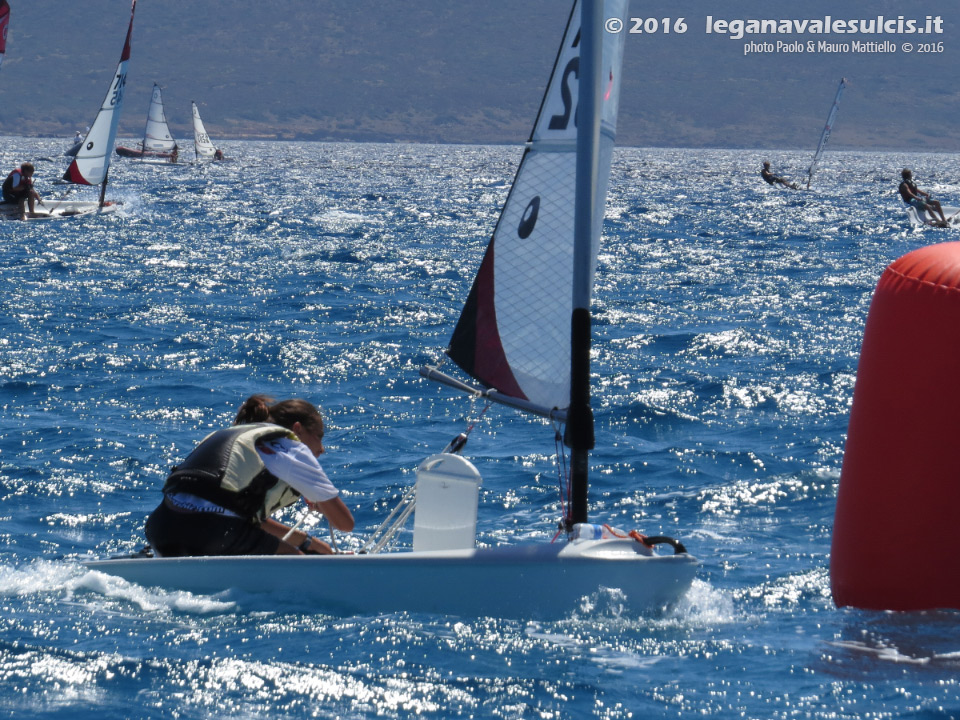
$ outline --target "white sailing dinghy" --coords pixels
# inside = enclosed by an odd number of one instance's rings
[[[178,151],[177,143],[172,137],[164,112],[161,87],[154,83],[143,139],[137,148],[130,148],[123,146],[117,146],[116,150],[117,154],[123,157],[139,158],[144,160],[151,159],[161,160],[167,163],[175,162],[175,155]]]
[[[546,531],[542,542],[475,548],[479,472],[462,456],[446,452],[428,458],[419,466],[416,485],[406,496],[412,501],[397,508],[359,553],[322,556],[129,557],[87,562],[86,567],[144,585],[214,594],[232,588],[249,594],[287,587],[303,603],[325,612],[362,613],[405,611],[512,617],[558,618],[575,611],[583,601],[609,589],[628,614],[657,610],[675,603],[693,581],[698,562],[676,540],[615,533],[586,523],[586,472],[594,425],[589,406],[589,305],[614,140],[624,36],[603,32],[603,19],[626,16],[627,0],[583,1],[582,19],[574,7],[538,119],[448,353],[483,383],[499,389],[468,389],[567,424],[575,471],[572,508],[562,540],[554,543]],[[385,551],[392,533],[402,526],[414,514],[413,551]],[[420,373],[463,387],[432,367]],[[673,544],[673,553],[657,553],[657,545]],[[550,297],[550,287],[565,287],[559,297]],[[517,305],[526,307],[527,319],[516,317]],[[540,279],[547,289],[530,289]],[[536,361],[532,350],[544,350]]]
[[[43,220],[111,212],[116,209],[116,205],[105,200],[111,152],[115,141],[125,88],[128,62],[130,55],[132,31],[136,0],[132,1],[131,16],[120,61],[94,122],[89,129],[71,163],[62,178],[64,182],[80,185],[100,186],[99,200],[95,201],[56,199],[47,198],[43,205],[35,206],[35,212],[28,215],[28,220]],[[16,220],[18,213],[17,205],[0,204],[0,217]]]
[[[192,101],[192,110],[194,141],[196,163],[209,162],[216,159],[217,151],[206,131],[202,122],[196,102]]]
[[[846,78],[841,78],[833,103],[830,110],[824,127],[813,159],[808,169],[808,175],[806,189],[810,190],[811,183],[813,175],[816,170],[831,133],[839,108],[839,104],[844,90],[846,86]]]
[[[906,206],[906,210],[911,226],[916,227],[927,226],[941,228],[955,228],[960,227],[960,207],[950,206],[941,206],[947,222],[945,226],[940,220],[938,216],[933,215],[930,210],[924,210],[922,213],[912,206]]]

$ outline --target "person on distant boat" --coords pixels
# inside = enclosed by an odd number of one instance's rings
[[[172,151],[169,157],[170,163],[177,163],[179,154],[178,151],[178,147],[175,146]]]
[[[215,151],[213,158],[216,161],[220,161],[224,160],[224,155],[221,149],[217,148]]]
[[[25,161],[20,167],[10,172],[2,184],[2,203],[14,203],[18,205],[20,220],[27,220],[26,209],[32,214],[35,209],[35,203],[43,203],[33,184],[34,165]]]
[[[932,198],[928,193],[920,190],[913,180],[912,171],[906,168],[901,171],[902,181],[898,188],[898,192],[905,203],[915,208],[922,219],[924,211],[929,210],[933,221],[944,226],[948,224],[940,203]],[[939,215],[939,221],[937,221],[936,215]]]
[[[80,131],[77,131],[75,135],[74,141],[74,144],[81,142],[83,140],[84,136]]]
[[[779,184],[792,189],[799,189],[798,185],[783,178],[773,174],[770,168],[770,162],[766,161],[762,164],[761,177],[769,184]]]
[[[300,531],[295,531],[270,517],[274,511],[295,504],[302,495],[310,509],[324,514],[334,529],[352,531],[355,519],[316,460],[323,452],[324,422],[318,410],[306,400],[292,399],[276,402],[263,395],[253,395],[241,405],[233,426],[210,433],[169,475],[163,487],[164,501],[148,516],[144,531],[154,551],[161,556],[330,554],[331,546]]]

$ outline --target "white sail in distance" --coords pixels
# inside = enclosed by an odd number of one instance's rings
[[[807,189],[811,188],[810,187],[813,175],[816,169],[831,133],[838,112],[840,100],[846,85],[846,79],[842,78],[839,85],[826,122],[821,135],[814,157],[808,170]]]
[[[576,130],[580,42],[580,11],[578,2],[573,10],[540,111],[512,187],[447,352],[458,365],[485,386],[545,409],[568,407],[570,397],[571,329],[574,229],[574,202],[577,149]],[[602,96],[599,167],[593,249],[589,270],[591,284],[595,267],[615,137],[624,36],[605,32],[602,55],[604,86]],[[604,18],[619,18],[626,23],[627,0],[606,0]]]
[[[196,102],[192,102],[192,112],[195,152],[197,160],[213,160],[216,150],[204,128],[198,109]]]
[[[171,134],[165,117],[160,86],[155,83],[149,108],[144,135],[143,146],[143,151],[170,152],[175,149],[177,145]]]
[[[131,39],[136,0],[132,0],[131,17],[121,58],[110,86],[95,120],[70,166],[62,179],[79,184],[98,185],[106,179],[109,168],[111,154],[115,142],[126,82],[127,68],[130,56]]]

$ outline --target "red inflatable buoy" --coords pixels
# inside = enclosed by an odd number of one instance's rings
[[[960,608],[960,242],[925,247],[905,255],[887,267],[878,284],[867,319],[855,387],[834,522],[830,569],[833,600],[839,606],[894,610]]]

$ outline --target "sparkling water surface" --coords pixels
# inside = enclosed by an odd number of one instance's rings
[[[911,229],[894,190],[905,165],[946,204],[959,204],[955,156],[829,152],[811,193],[769,188],[757,176],[762,159],[799,178],[810,153],[709,150],[619,149],[615,158],[596,289],[594,358],[597,447],[592,459],[591,517],[625,528],[678,537],[703,562],[695,585],[677,608],[651,617],[625,617],[614,595],[589,597],[557,623],[405,613],[336,618],[279,598],[274,610],[250,609],[239,599],[146,589],[82,569],[81,558],[140,549],[144,517],[157,505],[166,473],[207,431],[229,423],[240,401],[254,392],[307,397],[322,406],[330,428],[324,465],[356,516],[358,534],[339,538],[350,549],[382,521],[413,479],[413,468],[480,416],[483,407],[418,377],[417,367],[440,358],[520,159],[519,147],[224,142],[228,163],[203,167],[114,162],[108,196],[124,203],[114,215],[50,222],[1,224],[0,402],[0,716],[23,718],[610,718],[944,718],[960,716],[960,632],[953,612],[891,614],[834,608],[829,589],[829,549],[835,499],[862,330],[875,284],[887,263],[924,244],[954,239],[952,231]],[[478,423],[465,452],[483,473],[478,541],[488,545],[553,536],[559,511],[554,441],[550,426],[496,406]],[[3,138],[2,167],[37,158],[39,188],[50,203],[60,196],[65,141]]]

